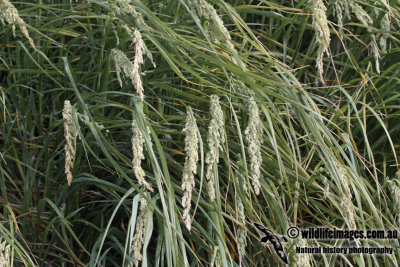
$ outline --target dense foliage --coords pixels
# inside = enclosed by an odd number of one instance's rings
[[[323,226],[340,229],[400,229],[400,178],[397,172],[400,140],[400,6],[397,0],[284,1],[202,0],[131,0],[89,1],[55,0],[16,1],[0,0],[0,244],[7,245],[14,266],[130,266],[136,264],[147,266],[284,266],[271,247],[264,248],[253,223],[260,223],[278,234],[285,234],[289,227]],[[359,240],[359,246],[396,248],[393,255],[296,255],[294,247],[305,240],[295,239],[284,244],[291,266],[399,266],[399,241]],[[337,246],[349,246],[348,240],[339,240]]]

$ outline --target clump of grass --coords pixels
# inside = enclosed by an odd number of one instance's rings
[[[398,167],[399,116],[398,73],[399,30],[397,5],[390,1],[243,1],[160,1],[119,0],[91,1],[11,1],[24,21],[2,19],[6,26],[0,29],[0,235],[7,240],[14,265],[39,266],[158,266],[208,266],[215,263],[224,267],[279,265],[276,253],[261,246],[249,225],[260,221],[277,234],[284,234],[291,224],[301,228],[312,226],[337,228],[394,229],[398,227],[398,182],[384,184],[384,177],[394,177]],[[286,247],[291,265],[362,266],[368,264],[399,266],[399,255],[349,255],[345,257],[296,257],[293,242]],[[22,33],[19,41],[12,33],[13,25],[17,36],[21,25],[26,27],[37,49],[30,49],[31,43]],[[396,242],[361,240],[364,246],[396,246]],[[343,18],[338,31],[334,19],[339,16]],[[143,203],[143,197],[150,200],[145,209]],[[190,107],[192,117],[185,117]],[[152,56],[157,68],[151,67]]]
[[[352,10],[356,16],[359,21],[364,25],[368,27],[373,24],[373,20],[371,16],[362,8],[362,6],[352,1],[349,3]],[[380,71],[380,51],[376,37],[373,33],[371,36],[371,48],[372,54],[375,60],[375,64],[377,72],[379,73]]]

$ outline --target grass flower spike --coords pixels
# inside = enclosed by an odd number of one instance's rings
[[[305,253],[306,254],[297,254],[297,262],[296,262],[298,267],[310,267],[312,266],[310,262],[311,262],[311,258],[310,255]],[[305,239],[301,239],[298,244],[297,246],[300,247],[307,247],[309,246],[306,240]]]
[[[313,22],[312,25],[317,35],[318,49],[318,53],[316,63],[319,75],[321,81],[323,81],[323,57],[324,53],[329,54],[330,35],[328,23],[326,15],[326,8],[322,0],[313,0],[312,3]]]
[[[251,97],[249,101],[249,120],[248,125],[244,132],[248,146],[248,152],[250,159],[250,169],[252,184],[256,195],[260,194],[260,186],[261,168],[262,160],[261,151],[262,129],[262,123],[260,117],[258,106],[253,97]]]
[[[341,182],[342,182],[343,192],[342,200],[341,205],[343,208],[343,216],[348,220],[350,229],[356,229],[357,227],[354,216],[355,214],[355,210],[354,205],[352,202],[352,194],[350,188],[349,179],[346,172],[344,168],[339,165],[337,162],[337,166]]]
[[[143,19],[142,14],[136,11],[135,7],[131,0],[116,0],[115,2],[111,4],[111,7],[114,9],[117,14],[122,15],[128,15],[132,16],[137,19],[143,25],[148,27]]]
[[[0,243],[0,266],[9,267],[7,266],[12,266],[11,264],[10,249],[10,245],[7,244],[5,240],[4,242]],[[0,240],[1,242],[1,238]]]
[[[208,129],[208,136],[207,141],[209,150],[206,155],[206,165],[207,163],[206,177],[208,181],[208,187],[210,200],[213,202],[215,199],[215,190],[214,183],[215,185],[214,169],[219,162],[219,149],[223,149],[222,148],[224,133],[224,127],[223,112],[220,106],[219,97],[215,95],[211,95],[211,105],[210,109],[211,119]]]
[[[343,0],[339,1],[335,1],[334,4],[334,10],[337,18],[337,22],[339,27],[339,32],[342,33],[343,33],[343,21],[344,17],[348,17],[349,15],[349,7],[348,0]]]
[[[123,15],[131,15],[135,17],[139,15],[138,14],[133,4],[132,2],[131,4],[131,0],[115,0],[112,6],[118,14]]]
[[[204,0],[195,0],[191,2],[193,8],[197,10],[199,15],[212,22],[212,26],[211,26],[214,33],[213,36],[215,42],[216,40],[216,43],[225,42],[233,49],[233,46],[231,42],[231,38],[229,33],[220,17],[217,13],[213,6],[206,1]]]
[[[186,123],[185,127],[182,131],[186,134],[185,141],[185,150],[186,156],[182,178],[182,189],[184,190],[184,194],[182,200],[182,205],[185,209],[183,213],[183,219],[188,230],[190,231],[191,227],[191,218],[189,214],[191,205],[192,192],[194,188],[195,184],[194,176],[197,172],[198,152],[198,139],[197,134],[198,130],[195,119],[192,113],[190,108],[189,108],[186,119]]]
[[[142,256],[141,251],[144,241],[144,236],[147,219],[147,206],[148,204],[146,199],[142,197],[140,197],[140,211],[138,216],[137,219],[135,230],[135,235],[133,238],[133,243],[131,247],[133,256],[133,261],[131,265],[129,266],[135,266],[135,267],[139,266],[139,262],[143,260],[143,254]]]
[[[112,49],[110,54],[113,59],[115,63],[117,78],[121,87],[122,87],[121,72],[125,75],[131,79],[132,83],[134,82],[133,69],[133,64],[123,52],[117,49]]]
[[[237,231],[237,238],[239,246],[239,249],[242,255],[241,254],[242,258],[245,253],[246,253],[247,239],[247,232],[245,228],[239,227],[239,228]],[[238,200],[238,209],[239,221],[244,225],[246,225],[245,217],[245,213],[244,206],[239,197]]]
[[[397,216],[398,222],[400,225],[400,183],[395,179],[388,181],[389,189],[393,202],[394,210]]]
[[[381,22],[381,29],[385,31],[390,31],[390,18],[388,13],[384,14],[382,19]],[[380,38],[379,40],[379,44],[381,51],[386,52],[387,48],[387,40],[390,35],[386,34],[388,33],[383,33]]]
[[[146,49],[145,45],[142,39],[140,32],[136,29],[134,31],[134,38],[133,42],[135,45],[135,56],[133,64],[133,85],[135,86],[136,90],[140,97],[143,102],[143,98],[144,100],[143,87],[141,77],[139,73],[139,64],[143,64],[143,53]]]
[[[243,258],[246,252],[247,242],[247,231],[244,227],[240,226],[237,229],[237,235],[236,240],[237,238],[238,248],[240,253],[240,257]],[[236,219],[244,226],[246,226],[246,219],[245,208],[241,199],[238,195],[237,198],[237,206]],[[249,193],[246,184],[244,177],[239,169],[235,172],[236,183],[243,191],[246,196]],[[242,162],[238,163],[242,165]]]
[[[161,266],[166,267],[219,266],[223,267],[268,266],[316,266],[400,265],[400,253],[397,240],[317,240],[299,236],[291,241],[286,232],[292,226],[305,229],[313,227],[343,230],[379,229],[387,232],[400,229],[400,62],[400,0],[362,1],[358,0],[258,1],[182,0],[160,1],[125,0],[30,0],[0,0],[0,266]],[[303,237],[306,247],[350,247],[380,248],[383,255],[363,255],[356,253],[341,255],[306,255],[296,248]],[[36,51],[25,36],[28,32],[36,47]],[[295,229],[291,229],[290,236],[295,237]]]
[[[358,4],[350,1],[350,6],[357,18],[363,25],[367,26],[372,24],[373,22],[373,21],[370,15]]]
[[[145,157],[143,153],[143,149],[144,139],[143,135],[139,128],[135,119],[133,120],[132,121],[132,144],[133,158],[132,162],[133,168],[134,173],[140,185],[144,185],[149,191],[153,192],[153,188],[149,185],[145,179],[145,173],[141,166],[141,161],[146,158]]]
[[[25,25],[27,24],[24,21],[19,15],[18,11],[12,3],[8,0],[0,0],[0,22],[4,25],[6,21],[8,24],[12,25],[12,30],[15,37],[15,25],[19,25],[19,27],[21,31],[28,40],[32,48],[36,49],[36,47],[32,39],[29,35],[28,31]]]
[[[64,120],[64,135],[66,143],[64,148],[65,152],[65,172],[69,186],[73,179],[72,172],[74,162],[76,150],[76,138],[78,133],[73,120],[73,108],[69,100],[64,101],[64,107],[62,115]]]
[[[193,9],[196,10],[200,17],[202,17],[207,20],[210,24],[209,28],[210,30],[211,36],[213,40],[216,44],[225,43],[233,51],[235,51],[234,45],[232,43],[231,37],[221,18],[217,13],[213,6],[205,0],[194,0],[189,2]],[[231,59],[237,64],[236,60],[232,57]]]
[[[373,20],[371,16],[358,4],[354,2],[350,1],[350,6],[357,18],[362,24],[369,27],[373,24]],[[377,40],[375,34],[371,34],[371,42],[370,44],[371,48],[371,52],[375,60],[376,69],[379,74],[380,72],[380,51]],[[370,31],[369,28],[368,31]]]
[[[121,72],[126,76],[130,78],[131,82],[134,86],[142,102],[144,98],[143,87],[140,72],[140,64],[143,64],[143,52],[147,55],[155,68],[155,63],[153,62],[151,54],[143,42],[142,37],[140,33],[137,29],[133,30],[126,26],[122,27],[133,37],[133,42],[135,45],[135,55],[133,63],[128,58],[125,53],[117,49],[111,49],[111,56],[115,63],[116,68],[117,78],[121,87],[122,87],[122,81],[120,75]]]

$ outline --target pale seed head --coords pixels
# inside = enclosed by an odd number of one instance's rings
[[[145,179],[145,173],[141,166],[141,161],[146,158],[145,157],[143,153],[143,147],[144,141],[145,141],[142,133],[137,124],[136,119],[132,120],[132,146],[133,155],[132,164],[134,173],[140,185],[144,185],[149,191],[153,192],[153,188],[148,183]]]
[[[261,170],[262,160],[261,151],[262,129],[262,122],[260,118],[260,113],[256,102],[252,96],[249,101],[249,120],[248,125],[244,132],[246,140],[248,144],[248,152],[250,160],[250,169],[252,184],[256,195],[260,194],[260,184]]]
[[[73,108],[69,100],[64,101],[64,107],[62,115],[64,120],[64,135],[66,142],[64,147],[65,155],[65,172],[69,186],[73,179],[72,172],[74,162],[76,150],[76,139],[78,132],[75,125],[73,121]]]
[[[182,184],[181,188],[184,190],[184,194],[182,198],[182,206],[185,208],[183,214],[183,219],[188,230],[190,231],[191,227],[191,218],[189,213],[190,211],[192,194],[195,184],[194,176],[197,172],[198,152],[198,139],[197,134],[198,130],[197,126],[196,121],[192,113],[188,110],[186,119],[186,123],[185,127],[182,131],[186,134],[185,141],[185,148],[186,156],[182,178]]]
[[[208,181],[208,185],[210,200],[213,202],[215,199],[215,190],[214,185],[215,181],[214,172],[214,168],[216,168],[219,161],[219,151],[222,147],[224,135],[224,127],[223,112],[220,105],[218,96],[212,94],[211,99],[211,105],[210,109],[211,119],[208,129],[208,136],[207,141],[209,150],[206,155],[206,162],[207,166],[206,173],[206,177]]]
[[[35,45],[32,38],[29,35],[29,33],[25,25],[27,24],[24,21],[19,15],[18,11],[12,3],[8,0],[0,0],[0,21],[3,25],[4,24],[6,23],[12,25],[12,30],[15,37],[15,26],[18,25],[21,31],[28,40],[32,48],[36,49]]]

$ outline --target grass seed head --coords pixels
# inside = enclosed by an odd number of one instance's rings
[[[27,24],[24,21],[19,15],[18,11],[12,3],[8,0],[0,0],[0,22],[3,24],[7,23],[8,24],[12,25],[13,36],[14,35],[15,37],[15,25],[18,25],[21,31],[28,40],[32,48],[36,49],[36,47],[34,43],[32,38],[31,38],[27,29],[25,25]]]
[[[4,242],[0,243],[0,266],[5,266],[3,267],[11,266],[10,246],[10,245],[7,244],[5,240]],[[1,242],[1,238],[0,240]]]
[[[373,20],[371,16],[362,8],[362,6],[354,2],[349,2],[349,5],[359,21],[365,26],[370,26],[373,24]],[[380,65],[381,51],[380,51],[376,37],[374,34],[371,34],[371,52],[375,60],[375,64],[377,73],[380,73]],[[386,43],[386,39],[384,39],[385,44]],[[386,47],[384,43],[384,47],[386,50]],[[370,31],[369,28],[368,31]]]
[[[354,206],[349,196],[343,196],[343,199],[341,203],[341,207],[343,207],[343,217],[347,219],[350,229],[356,229],[357,227],[355,220],[354,214],[355,214]]]
[[[381,29],[385,31],[390,31],[390,17],[388,13],[387,13],[382,17],[381,24]],[[389,36],[387,33],[383,33],[380,38],[379,40],[379,44],[381,51],[385,52],[387,49],[387,40]]]
[[[131,138],[133,155],[132,164],[134,173],[140,185],[144,185],[149,191],[153,192],[153,189],[148,183],[145,179],[145,173],[141,166],[141,161],[146,158],[145,157],[143,153],[143,147],[144,141],[145,141],[142,133],[139,128],[135,119],[133,120],[132,121],[132,140]]]
[[[111,8],[113,8],[117,14],[122,15],[129,15],[135,18],[143,25],[147,27],[148,27],[146,23],[145,23],[141,13],[137,12],[134,5],[131,0],[115,0],[114,3],[111,4]]]
[[[330,35],[328,23],[326,13],[326,8],[322,0],[314,0],[311,7],[313,15],[313,20],[312,25],[316,33],[316,37],[318,45],[318,53],[316,63],[319,74],[320,80],[323,81],[323,57],[324,53],[329,54]]]
[[[140,198],[140,204],[141,202],[140,211],[137,220],[135,231],[135,234],[133,238],[133,243],[131,247],[131,252],[133,255],[133,261],[131,265],[132,266],[134,265],[135,267],[139,266],[139,262],[142,261],[143,257],[141,253],[141,250],[144,242],[144,238],[145,228],[147,220],[147,204],[148,204],[145,198],[141,197]]]
[[[339,1],[335,1],[334,4],[334,13],[336,14],[338,26],[339,26],[339,32],[342,33],[343,31],[343,23],[344,17],[349,18],[350,16],[350,7],[348,1],[349,0],[341,0]]]
[[[341,206],[343,207],[342,213],[343,213],[344,218],[346,218],[349,224],[350,229],[356,229],[357,227],[355,219],[355,208],[353,203],[352,202],[352,198],[353,196],[350,188],[349,179],[348,175],[346,171],[341,165],[340,163],[337,163],[337,167],[339,174],[340,179],[342,183],[343,191]]]
[[[140,72],[140,65],[143,64],[143,52],[147,55],[153,64],[154,67],[156,67],[151,54],[143,42],[142,37],[140,33],[137,29],[133,30],[126,25],[122,24],[124,28],[133,39],[133,44],[135,44],[135,55],[133,63],[128,58],[125,53],[117,49],[112,49],[110,54],[114,61],[115,62],[117,78],[121,87],[122,87],[122,81],[120,76],[121,72],[126,76],[130,78],[131,82],[134,86],[142,102],[144,98],[143,87]]]
[[[191,218],[189,214],[191,205],[192,192],[195,186],[195,182],[194,177],[197,171],[198,153],[198,139],[197,134],[198,130],[195,118],[189,110],[187,113],[185,129],[184,127],[183,131],[186,135],[185,140],[185,150],[186,156],[182,178],[182,184],[181,188],[184,190],[184,194],[182,198],[182,205],[185,209],[183,213],[183,219],[188,230],[190,231],[191,227]]]
[[[240,251],[242,258],[246,251],[245,250],[245,249],[247,245],[247,232],[245,228],[239,227],[239,228],[237,231],[237,238]],[[239,221],[244,225],[246,225],[244,206],[240,198],[238,198],[238,209]]]
[[[110,54],[114,61],[116,69],[117,78],[121,87],[122,87],[121,73],[122,73],[127,76],[133,81],[133,64],[123,52],[117,49],[112,49]]]
[[[389,180],[388,185],[392,200],[393,200],[394,211],[397,216],[398,222],[400,225],[400,183],[395,179],[391,180]]]
[[[356,16],[357,18],[363,25],[368,26],[372,24],[373,22],[373,21],[370,15],[358,4],[352,1],[349,2],[351,9]]]
[[[378,46],[378,41],[377,43],[376,36],[374,35],[372,35],[372,39],[371,46],[372,53],[375,60],[375,64],[377,73],[380,73],[380,60],[381,56],[380,54],[381,52]]]
[[[217,44],[224,43],[233,51],[235,51],[235,49],[231,39],[231,37],[221,18],[217,13],[214,7],[205,0],[194,0],[189,2],[192,9],[196,10],[200,17],[202,17],[211,23],[209,27],[211,31],[209,32],[211,36],[213,41]],[[237,65],[236,59],[232,57],[229,58]]]
[[[143,102],[143,98],[144,100],[143,87],[141,77],[139,72],[139,68],[140,64],[143,64],[143,53],[145,49],[145,45],[142,39],[140,32],[136,29],[134,31],[134,37],[133,42],[135,45],[135,55],[133,65],[133,79],[132,81],[136,89],[136,90],[140,97]]]
[[[76,139],[78,132],[73,121],[73,108],[69,100],[64,101],[64,107],[62,115],[64,120],[64,135],[66,142],[64,149],[65,151],[65,172],[69,186],[73,179],[72,172],[76,151]]]
[[[213,202],[215,199],[215,190],[214,185],[215,181],[214,172],[214,168],[219,162],[219,151],[222,147],[224,134],[224,125],[223,112],[220,105],[218,96],[212,94],[211,99],[211,105],[210,109],[211,119],[208,129],[208,134],[207,141],[209,150],[206,155],[206,165],[207,163],[206,177],[208,181],[208,185],[210,200]]]
[[[114,60],[116,68],[117,78],[121,87],[122,87],[121,72],[126,76],[129,77],[136,90],[140,98],[143,102],[144,95],[143,94],[143,88],[141,78],[139,72],[139,63],[144,62],[138,58],[143,54],[135,55],[135,61],[132,63],[126,55],[126,54],[121,51],[117,49],[111,49],[111,56]]]
[[[305,253],[301,253],[296,255],[297,261],[297,266],[300,267],[311,267],[311,258],[309,254]],[[298,244],[297,246],[300,247],[308,247],[308,244],[306,240],[305,239],[301,239]]]
[[[250,159],[250,169],[252,184],[256,195],[260,194],[260,184],[261,170],[262,160],[261,151],[262,129],[262,124],[258,107],[253,97],[250,97],[249,104],[249,120],[248,125],[244,132],[246,140],[248,144],[248,152]]]

